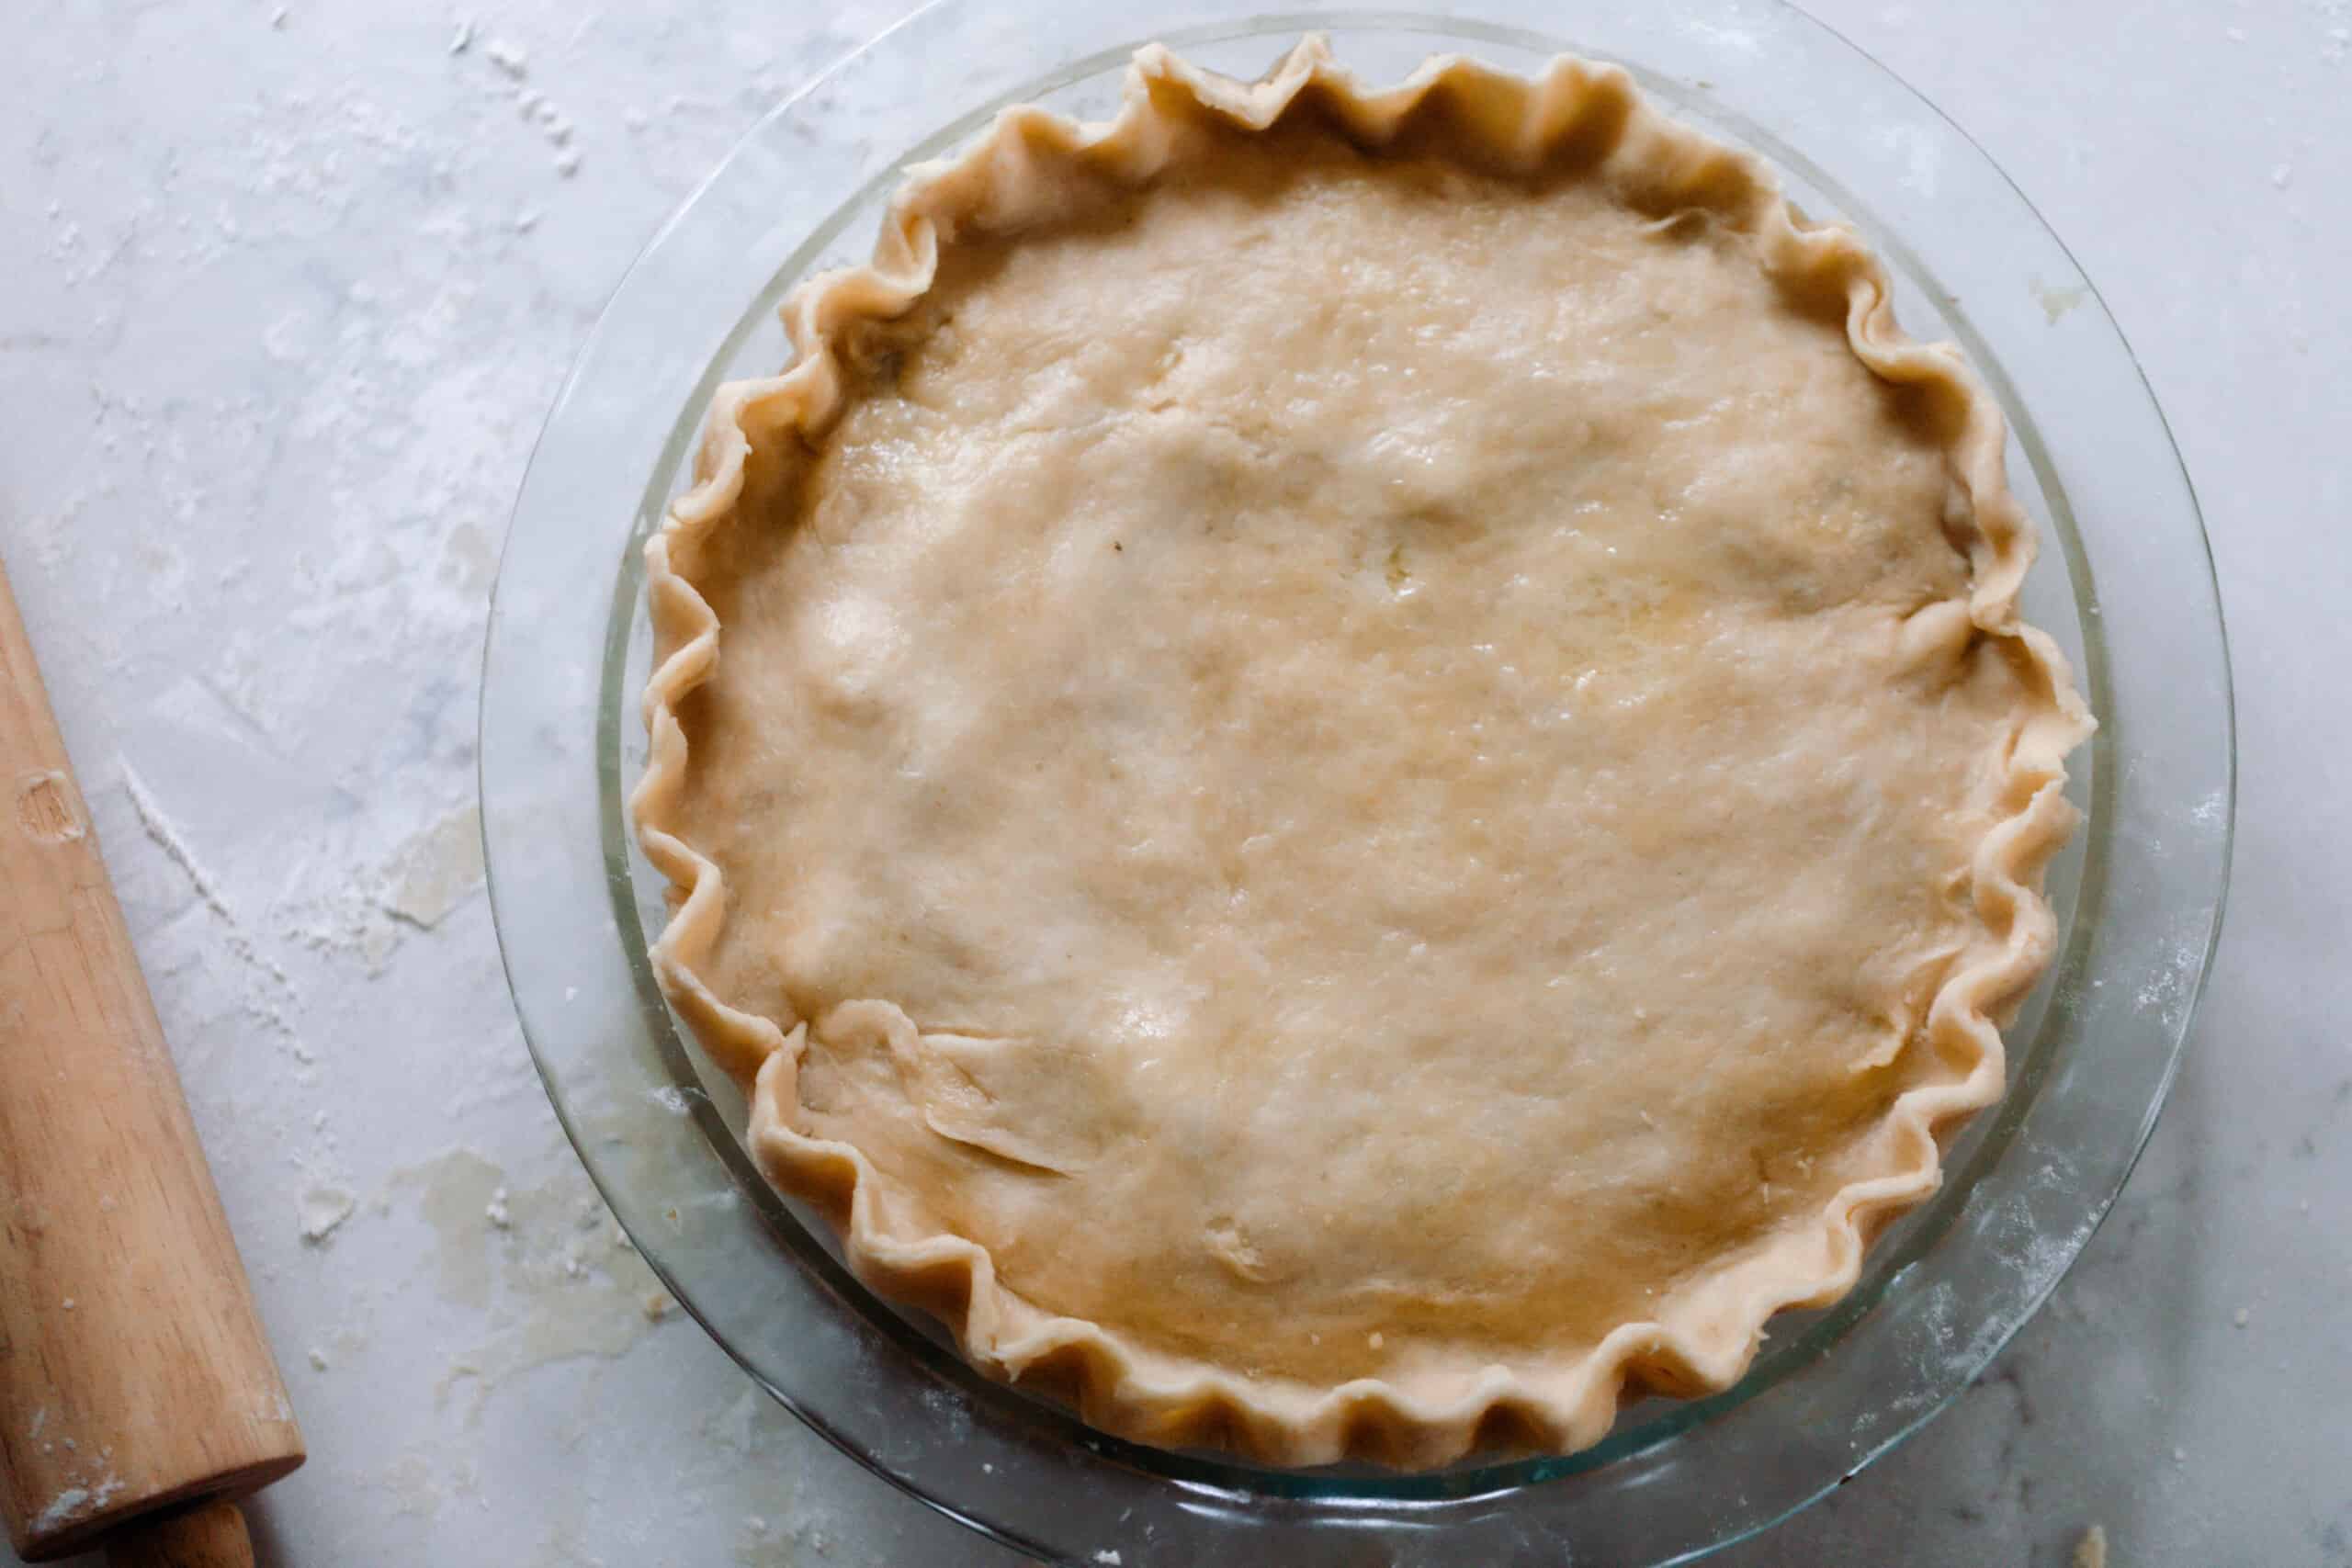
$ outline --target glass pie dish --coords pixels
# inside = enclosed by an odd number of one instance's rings
[[[1785,6],[1719,0],[1659,15],[1508,0],[1411,16],[1311,6],[1272,16],[1214,1],[1128,10],[1062,0],[997,9],[952,0],[921,10],[775,108],[663,229],[620,285],[550,414],[519,499],[492,607],[482,693],[481,799],[493,908],[518,1014],[558,1114],[619,1219],[683,1304],[763,1385],[829,1440],[924,1502],[1021,1551],[1058,1562],[1249,1563],[1678,1562],[1761,1529],[1859,1471],[1958,1393],[2039,1305],[2103,1217],[2144,1143],[2172,1077],[2221,917],[2234,794],[2229,674],[2219,606],[2194,498],[2131,353],[2065,250],[1986,156],[1922,99],[1835,35]],[[1881,1238],[1854,1292],[1831,1310],[1781,1316],[1748,1377],[1714,1398],[1633,1404],[1604,1443],[1569,1457],[1489,1459],[1414,1476],[1351,1467],[1298,1472],[1124,1443],[969,1369],[933,1325],[876,1298],[843,1269],[830,1231],[761,1179],[740,1142],[744,1105],[663,1003],[644,952],[665,916],[663,880],[634,850],[623,805],[644,763],[638,705],[650,655],[639,548],[686,479],[711,389],[787,362],[775,307],[810,271],[863,258],[903,167],[967,140],[1002,106],[1034,101],[1091,119],[1109,113],[1132,48],[1157,38],[1204,65],[1253,77],[1307,29],[1368,82],[1396,81],[1430,54],[1459,51],[1521,73],[1564,51],[1623,63],[1673,113],[1767,158],[1807,213],[1852,222],[1889,263],[1907,331],[1962,343],[2009,413],[2011,483],[2045,531],[2024,610],[2064,647],[2103,727],[2072,763],[2086,825],[2050,872],[2062,954],[2009,1033],[2009,1093],[1951,1142],[1944,1190]]]

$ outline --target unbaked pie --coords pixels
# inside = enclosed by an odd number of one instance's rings
[[[2003,480],[2003,420],[1955,351],[1900,334],[1882,267],[1849,231],[1797,219],[1760,164],[1662,117],[1618,70],[1564,58],[1533,82],[1443,58],[1391,90],[1362,89],[1311,39],[1254,85],[1141,51],[1115,120],[1088,127],[1023,107],[898,194],[872,265],[814,278],[785,306],[795,367],[717,395],[696,478],[647,551],[657,651],[638,827],[674,899],[653,957],[673,1004],[751,1095],[750,1143],[769,1179],[832,1215],[853,1264],[882,1292],[938,1314],[981,1368],[1074,1402],[1097,1427],[1159,1445],[1225,1445],[1268,1462],[1439,1465],[1485,1444],[1567,1451],[1599,1439],[1629,1393],[1718,1391],[1742,1375],[1773,1312],[1837,1299],[1879,1226],[1938,1186],[1939,1134],[2001,1093],[2000,1034],[2054,944],[2041,869],[2072,827],[2062,761],[2090,727],[2059,654],[2017,611],[2033,532]]]

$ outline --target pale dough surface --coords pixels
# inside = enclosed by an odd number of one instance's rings
[[[1597,180],[1482,173],[1426,149],[1370,158],[1320,125],[1220,129],[1140,191],[1072,182],[1049,220],[956,236],[911,311],[846,333],[839,422],[751,478],[741,511],[702,547],[694,581],[718,623],[717,665],[676,708],[691,762],[664,827],[724,874],[724,916],[695,974],[725,1006],[793,1030],[797,1077],[760,1111],[798,1137],[862,1154],[876,1231],[976,1242],[1025,1314],[1100,1326],[1148,1368],[1208,1367],[1250,1386],[1297,1392],[1376,1380],[1409,1391],[1578,1365],[1629,1323],[1752,1337],[1714,1286],[1763,1257],[1826,1263],[1825,1209],[1905,1160],[1897,1097],[1981,1079],[1984,1063],[1924,1027],[1936,993],[1984,931],[1971,867],[2019,801],[2007,764],[2022,720],[2051,704],[2049,673],[2015,640],[1970,625],[1972,529],[1944,404],[1874,375],[1848,344],[1847,301],[1778,283],[1736,225],[1634,209]]]

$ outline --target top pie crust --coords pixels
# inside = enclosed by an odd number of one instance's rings
[[[917,169],[895,200],[872,265],[815,278],[786,303],[795,367],[718,393],[693,487],[646,549],[659,664],[645,699],[651,758],[633,804],[646,852],[676,886],[656,968],[708,1051],[752,1087],[751,1145],[771,1179],[830,1211],[865,1278],[940,1314],[979,1366],[1072,1399],[1098,1427],[1161,1445],[1225,1444],[1272,1463],[1442,1464],[1490,1442],[1567,1451],[1599,1439],[1628,1389],[1713,1392],[1742,1375],[1773,1312],[1838,1298],[1876,1228],[1938,1186],[1938,1132],[2000,1094],[2003,1022],[2046,965],[2054,937],[2041,871],[2072,826],[2062,761],[2090,726],[2059,655],[2017,612],[2033,534],[2004,482],[2002,419],[1953,349],[1901,336],[1880,265],[1849,231],[1800,221],[1758,163],[1659,116],[1619,70],[1561,58],[1534,82],[1440,58],[1394,89],[1362,89],[1309,39],[1259,84],[1227,81],[1147,47],[1107,125],[1015,108],[961,157]]]

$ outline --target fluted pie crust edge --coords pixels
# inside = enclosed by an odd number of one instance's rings
[[[643,698],[650,756],[630,804],[644,852],[673,886],[673,911],[651,954],[663,990],[716,1059],[752,1088],[753,1153],[772,1181],[837,1215],[849,1260],[876,1289],[939,1314],[977,1365],[1069,1397],[1094,1426],[1157,1445],[1223,1444],[1275,1465],[1306,1465],[1363,1457],[1412,1468],[1442,1464],[1492,1440],[1566,1452],[1600,1440],[1632,1391],[1696,1394],[1725,1389],[1747,1371],[1772,1314],[1833,1303],[1854,1285],[1871,1236],[1939,1184],[1939,1131],[1997,1100],[2005,1079],[2000,1027],[2048,964],[2056,934],[2040,876],[2075,820],[2063,795],[2064,757],[2091,724],[2054,645],[2019,619],[2017,596],[2035,550],[2033,528],[2004,480],[2002,415],[1951,346],[1912,343],[1897,330],[1883,267],[1849,230],[1802,221],[1759,162],[1665,118],[1619,69],[1564,57],[1530,81],[1454,57],[1431,60],[1400,85],[1371,91],[1336,68],[1319,40],[1307,39],[1264,80],[1244,85],[1192,67],[1159,45],[1137,52],[1122,111],[1107,124],[1082,125],[1034,107],[1012,108],[959,156],[915,169],[894,200],[871,264],[814,277],[782,308],[797,358],[786,375],[725,385],[715,397],[695,479],[644,551],[658,663]],[[834,423],[852,388],[840,348],[853,328],[902,315],[930,287],[941,248],[967,222],[1001,233],[1043,215],[1064,186],[1037,173],[1069,165],[1128,186],[1148,183],[1178,153],[1177,116],[1204,113],[1235,130],[1259,131],[1309,110],[1365,149],[1439,126],[1480,167],[1532,172],[1573,148],[1578,164],[1664,208],[1694,209],[1753,238],[1765,268],[1812,291],[1842,290],[1851,353],[1884,381],[1911,384],[1943,409],[1951,468],[1967,499],[1968,625],[1944,632],[2006,641],[2037,697],[1998,764],[2009,813],[1983,841],[1970,869],[1979,938],[1937,989],[1921,1027],[1964,1077],[1905,1092],[1892,1106],[1897,1164],[1839,1190],[1819,1213],[1819,1233],[1724,1274],[1703,1332],[1627,1321],[1589,1353],[1535,1374],[1470,1365],[1441,1397],[1366,1378],[1310,1393],[1264,1386],[1232,1370],[1144,1352],[1109,1325],[1046,1314],[1001,1285],[988,1250],[955,1234],[899,1234],[879,1219],[876,1168],[858,1148],[795,1130],[796,1075],[808,1030],[731,1008],[701,977],[728,907],[720,867],[672,829],[691,760],[678,709],[720,658],[722,627],[678,558],[733,518],[752,454],[785,454]]]

